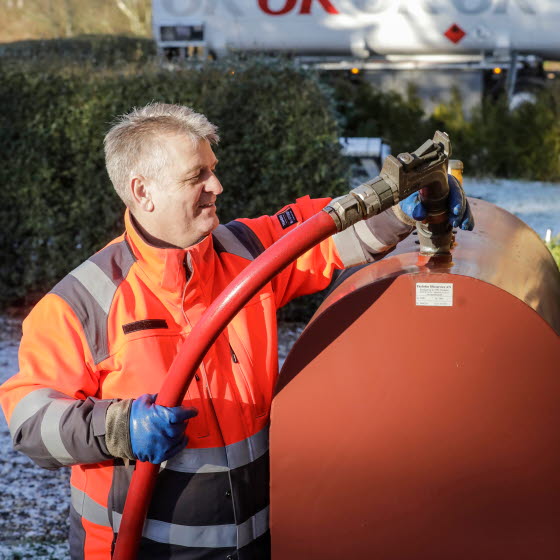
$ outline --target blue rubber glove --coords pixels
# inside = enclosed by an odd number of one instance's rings
[[[468,202],[466,196],[462,187],[455,177],[448,175],[449,189],[448,208],[450,224],[454,227],[459,227],[463,230],[473,230],[474,226],[474,219]],[[414,193],[399,203],[401,210],[408,216],[417,221],[421,221],[425,219],[427,215],[427,211],[420,201],[418,193]]]
[[[187,445],[188,438],[185,434],[187,420],[199,414],[196,408],[192,408],[180,406],[174,407],[166,407],[155,404],[156,395],[150,394],[144,394],[132,402],[130,413],[130,438],[133,453],[139,460],[159,464],[175,455]]]

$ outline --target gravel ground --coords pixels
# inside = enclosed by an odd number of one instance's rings
[[[61,560],[69,557],[67,544],[69,495],[69,468],[50,471],[40,468],[24,455],[13,450],[7,425],[4,417],[0,413],[0,447],[2,451],[0,462],[0,560],[16,559]],[[0,384],[18,371],[17,353],[21,331],[21,320],[0,316]],[[303,329],[303,324],[280,324],[279,329],[279,356],[281,365],[293,344]]]

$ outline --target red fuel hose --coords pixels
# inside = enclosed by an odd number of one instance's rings
[[[155,403],[170,407],[180,405],[196,371],[206,353],[230,321],[257,292],[261,288],[289,264],[308,250],[337,231],[333,218],[325,212],[319,212],[283,237],[257,258],[239,275],[232,281],[205,312],[188,337],[188,344],[183,344],[172,364]],[[136,558],[143,527],[159,469],[159,465],[138,461],[131,481],[119,530],[113,558],[117,560],[132,560]]]

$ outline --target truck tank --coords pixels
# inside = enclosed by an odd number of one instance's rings
[[[271,475],[271,528],[273,560],[375,558],[385,560],[560,559],[560,275],[552,257],[535,232],[511,214],[485,201],[470,199],[477,224],[474,232],[457,232],[451,258],[420,258],[414,234],[382,261],[345,272],[292,349],[282,369],[272,407],[270,443]]]

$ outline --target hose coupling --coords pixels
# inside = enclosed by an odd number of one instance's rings
[[[335,222],[339,232],[362,220],[377,214],[394,205],[395,195],[394,187],[387,183],[380,175],[373,179],[357,187],[345,195],[332,200],[324,210],[329,213]]]

